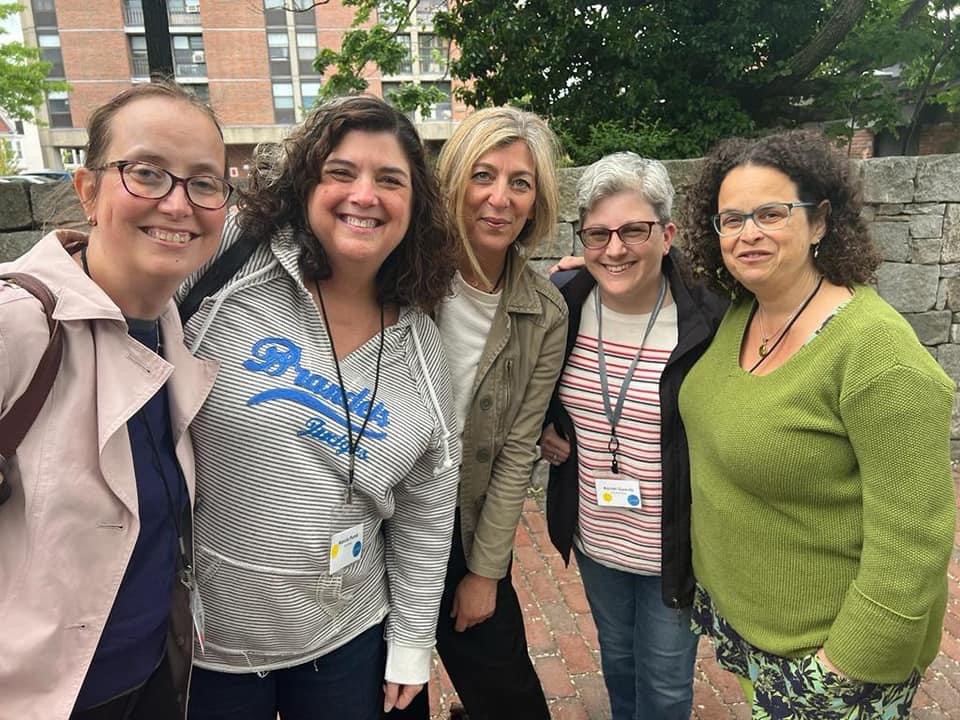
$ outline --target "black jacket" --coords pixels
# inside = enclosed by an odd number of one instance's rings
[[[689,283],[678,266],[678,252],[672,248],[662,265],[677,309],[678,325],[678,343],[667,362],[660,380],[662,471],[663,481],[662,534],[662,588],[664,604],[675,609],[692,604],[694,585],[691,557],[690,526],[690,488],[688,446],[678,407],[678,393],[685,375],[708,346],[728,304],[699,284]],[[577,446],[572,420],[559,401],[558,385],[552,396],[545,423],[553,423],[557,431],[571,443],[571,452],[566,462],[551,467],[547,493],[547,518],[549,535],[553,544],[568,564],[578,517],[579,489]],[[564,360],[569,357],[578,336],[583,303],[596,283],[586,268],[572,273],[556,273],[552,278],[559,287],[569,308],[569,323]]]

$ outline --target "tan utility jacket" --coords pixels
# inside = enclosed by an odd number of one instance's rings
[[[535,461],[538,457],[536,445],[541,433],[543,417],[562,366],[567,329],[567,308],[558,290],[545,278],[526,265],[515,251],[510,253],[503,292],[479,363],[464,427],[459,496],[464,551],[470,571],[484,577],[499,579],[506,575],[512,555],[515,534]]]

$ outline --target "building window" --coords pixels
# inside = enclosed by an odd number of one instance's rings
[[[296,36],[299,70],[302,75],[312,74],[316,74],[313,64],[318,52],[317,47],[317,37],[316,32],[297,32]]]
[[[271,32],[267,34],[268,50],[268,55],[271,60],[287,60],[289,57],[289,42],[287,32]]]
[[[300,83],[302,103],[304,109],[308,111],[316,104],[317,97],[320,91],[321,83],[317,81],[306,81]]]
[[[210,103],[209,85],[205,83],[192,83],[183,85],[184,89],[191,94],[204,103],[209,105]]]
[[[317,37],[315,33],[307,33],[299,32],[296,34],[297,44],[298,59],[312,62],[317,54]]]
[[[133,77],[149,77],[150,74],[145,35],[131,35],[129,37],[131,68],[131,73]]]
[[[284,7],[285,3],[284,0],[264,0],[264,8],[265,24],[268,26],[286,26],[286,13]]]
[[[60,39],[58,34],[54,32],[37,32],[37,39],[42,59],[52,64],[49,76],[55,78],[65,78]]]
[[[172,38],[175,73],[176,78],[187,78],[206,77],[207,69],[202,35],[174,35]]]
[[[444,74],[446,71],[446,47],[443,39],[436,35],[429,33],[422,33],[418,35],[420,71],[421,74]]]
[[[429,113],[423,116],[423,120],[452,120],[451,87],[450,82],[436,82],[434,83],[421,83],[425,86],[430,86],[435,87],[442,91],[446,96],[445,100],[432,106]]]
[[[64,92],[50,92],[48,95],[48,110],[50,126],[56,128],[67,128],[72,127],[72,123],[68,93]]]
[[[64,169],[71,170],[77,169],[83,165],[85,161],[85,153],[82,148],[68,147],[57,148]]]
[[[296,121],[293,88],[293,84],[289,82],[273,82],[272,86],[275,121],[279,124],[292,124]]]
[[[144,23],[142,0],[125,0],[123,8],[124,16],[124,21],[126,26],[143,27]]]
[[[400,44],[405,48],[405,56],[398,70],[398,74],[403,75],[411,75],[413,72],[411,38],[409,34],[398,34],[395,39]]]
[[[399,91],[403,83],[395,82],[381,82],[381,88],[382,96],[384,100],[392,105],[394,104],[391,94]],[[416,114],[413,110],[405,113],[408,118],[412,121],[416,121]]]
[[[169,26],[197,26],[201,25],[199,0],[167,0],[167,10]]]
[[[36,27],[57,27],[57,22],[55,4],[55,0],[33,0],[32,6],[34,21]]]
[[[420,0],[417,6],[416,12],[417,22],[422,25],[432,25],[434,16],[436,12],[448,9],[448,5],[447,0]]]

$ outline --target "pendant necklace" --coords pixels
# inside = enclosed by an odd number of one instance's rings
[[[766,336],[762,319],[762,311],[759,306],[759,302],[755,300],[755,311],[760,325],[761,341],[758,351],[759,359],[748,371],[752,373],[779,345],[789,332],[793,325],[817,294],[822,285],[824,278],[821,274],[815,287],[793,313],[787,319],[781,329],[769,336]],[[774,337],[778,338],[768,348],[767,344]]]

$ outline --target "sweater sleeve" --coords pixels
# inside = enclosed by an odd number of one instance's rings
[[[395,487],[395,512],[384,524],[386,566],[391,608],[386,623],[387,658],[385,680],[402,684],[422,684],[429,680],[431,652],[435,642],[436,626],[451,540],[456,502],[460,453],[451,381],[436,328],[431,325],[422,335],[428,367],[423,370],[429,374],[421,385],[432,384],[444,417],[435,419],[436,431],[430,450],[419,459],[408,476]],[[435,416],[430,398],[425,397],[425,403]],[[441,421],[449,431],[449,437],[445,437]]]
[[[525,390],[523,402],[503,445],[494,462],[483,508],[478,521],[469,558],[467,564],[470,571],[481,576],[498,580],[505,577],[512,555],[514,540],[524,501],[536,458],[535,446],[541,434],[544,415],[562,368],[567,328],[567,313],[564,305],[546,332],[535,367]]]
[[[950,471],[949,432],[953,392],[945,375],[900,365],[887,369],[839,399],[841,415],[858,462],[862,485],[863,536],[859,568],[824,644],[827,656],[846,674],[857,679],[878,682],[901,682],[933,658],[921,656],[933,632],[935,647],[940,633],[948,561],[953,548],[955,507],[954,486]]]

